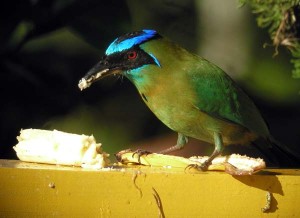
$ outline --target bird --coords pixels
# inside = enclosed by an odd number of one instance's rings
[[[159,153],[167,154],[184,147],[188,142],[188,138],[194,138],[214,145],[214,150],[207,160],[197,168],[203,171],[207,170],[213,159],[221,154],[224,148],[229,145],[250,145],[260,141],[260,150],[267,154],[271,151],[279,153],[285,157],[275,155],[277,159],[283,159],[289,163],[298,160],[298,156],[290,160],[288,156],[292,153],[285,147],[275,143],[267,125],[258,109],[253,102],[234,80],[219,67],[204,58],[190,52],[171,40],[161,35],[151,28],[127,33],[116,38],[108,47],[99,62],[87,72],[78,85],[82,91],[96,81],[110,75],[120,74],[127,78],[133,83],[144,102],[160,121],[172,130],[178,133],[177,143]]]

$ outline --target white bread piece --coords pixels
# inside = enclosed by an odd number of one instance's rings
[[[96,142],[94,136],[78,135],[55,130],[51,131],[38,129],[25,129],[20,131],[20,136],[16,137],[19,143],[13,147],[16,152],[19,159],[23,161],[30,162],[65,165],[76,166],[87,168],[99,169],[105,167],[109,163],[108,154],[102,151],[101,144]]]
[[[245,155],[236,154],[232,154],[228,156],[219,156],[215,158],[210,166],[212,169],[216,168],[217,170],[220,165],[222,165],[226,168],[224,170],[230,174],[235,175],[250,175],[263,169],[267,167],[264,160],[260,158],[255,158],[249,157]],[[194,156],[189,158],[189,160],[201,163],[203,163],[210,157],[206,156]]]

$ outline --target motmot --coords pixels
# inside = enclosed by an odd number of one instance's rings
[[[190,137],[213,144],[214,150],[207,160],[198,168],[206,171],[213,159],[222,153],[224,147],[228,145],[254,145],[261,140],[260,150],[268,154],[274,152],[284,154],[281,156],[275,155],[278,160],[282,159],[286,162],[293,162],[289,158],[290,153],[285,147],[275,144],[264,119],[253,102],[248,96],[221,68],[201,57],[188,51],[169,39],[162,36],[155,30],[146,29],[139,31],[131,32],[117,38],[109,45],[100,61],[80,80],[79,85],[80,90],[89,87],[92,83],[109,75],[120,74],[129,79],[134,85],[145,103],[156,116],[160,120],[172,130],[178,133],[177,144],[159,153],[165,154],[183,148]]]

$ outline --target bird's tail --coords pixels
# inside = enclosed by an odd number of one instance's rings
[[[300,154],[296,152],[291,150],[291,149],[272,138],[264,139],[265,138],[260,138],[253,142],[254,147],[263,155],[266,162],[267,167],[272,167],[291,168],[295,168],[300,167]]]

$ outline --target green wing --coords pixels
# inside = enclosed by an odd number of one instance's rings
[[[268,137],[269,133],[268,129],[258,110],[252,101],[235,83],[225,72],[213,64],[204,59],[197,57],[201,59],[197,62],[197,66],[193,68],[193,71],[188,73],[191,77],[192,84],[191,84],[196,91],[197,98],[196,106],[202,111],[214,117],[241,125],[254,132],[262,136]]]

